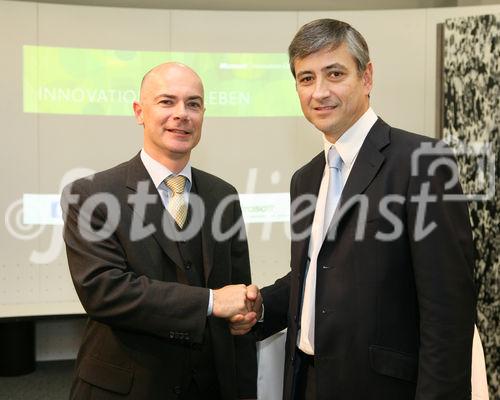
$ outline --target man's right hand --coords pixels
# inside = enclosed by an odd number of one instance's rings
[[[213,305],[212,314],[213,316],[227,319],[236,315],[244,315],[252,310],[251,300],[247,299],[247,287],[243,284],[239,284],[237,285],[229,285],[219,289],[213,290]],[[251,285],[250,287],[255,285]]]
[[[233,335],[243,335],[249,332],[251,329],[261,318],[263,310],[262,304],[263,300],[258,287],[254,285],[247,286],[247,300],[251,307],[247,313],[240,313],[229,318],[230,326],[230,330]]]

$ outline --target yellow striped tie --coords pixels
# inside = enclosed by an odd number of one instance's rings
[[[173,176],[173,175],[168,177],[165,181],[165,183],[170,190],[172,190],[172,196],[169,200],[167,208],[169,212],[176,222],[178,226],[182,228],[185,222],[187,215],[187,205],[185,201],[183,193],[185,188],[186,177],[181,175]]]

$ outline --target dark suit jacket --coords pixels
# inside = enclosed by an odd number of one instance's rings
[[[94,176],[78,180],[64,190],[62,199],[65,221],[64,235],[71,274],[78,295],[89,317],[76,366],[76,375],[72,392],[73,398],[177,399],[185,377],[190,374],[188,359],[190,348],[202,343],[206,328],[210,331],[217,375],[223,399],[249,398],[256,397],[256,361],[255,342],[251,336],[231,337],[226,320],[207,316],[209,289],[237,283],[249,284],[251,280],[247,242],[236,234],[225,240],[216,241],[212,235],[211,226],[214,212],[221,199],[229,195],[236,195],[236,190],[229,184],[214,176],[193,168],[192,173],[193,182],[205,206],[205,221],[202,227],[202,253],[206,288],[187,285],[190,280],[176,243],[165,235],[172,227],[165,218],[166,232],[162,226],[164,207],[148,173],[138,155],[131,160]],[[224,211],[221,218],[223,233],[242,217],[239,201],[233,201]],[[154,204],[133,207],[130,202],[138,193],[138,182],[144,182]],[[131,239],[131,228],[136,235],[140,226],[155,232]],[[108,208],[93,195],[105,193],[109,196]],[[92,230],[101,232],[104,238],[96,240]]]
[[[379,119],[372,128],[362,146],[343,191],[341,203],[347,211],[338,222],[336,239],[324,241],[318,257],[315,318],[315,365],[318,399],[352,400],[469,399],[472,337],[475,317],[475,289],[473,283],[473,252],[467,207],[464,202],[443,201],[442,194],[461,194],[458,182],[445,191],[444,184],[450,179],[450,169],[441,165],[431,177],[427,171],[436,155],[418,157],[418,174],[411,175],[411,155],[424,141],[433,146],[437,141],[393,128]],[[296,347],[309,237],[291,242],[291,272],[271,286],[263,289],[265,313],[261,334],[266,337],[288,326],[285,368],[284,399],[291,399],[294,386],[294,367],[297,361]],[[291,182],[291,202],[303,194],[318,194],[325,162],[323,151],[293,175]],[[434,230],[422,239],[415,236],[415,225],[419,223],[415,196],[427,188],[437,198],[426,206],[425,227],[433,221],[437,224]],[[359,194],[367,196],[366,221],[360,224],[365,230],[363,240],[355,240],[357,218],[362,208],[360,201],[347,208],[350,199]],[[292,216],[292,232],[302,232],[312,225],[313,215],[298,219],[294,216],[304,207],[299,207]],[[392,233],[395,226],[394,217],[401,221],[402,233],[388,242],[374,236],[377,232]],[[378,204],[387,195],[395,195],[384,212]]]

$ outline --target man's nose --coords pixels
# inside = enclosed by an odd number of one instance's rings
[[[320,78],[316,80],[313,93],[312,95],[315,100],[320,100],[325,98],[329,96],[329,91],[328,84],[324,79]]]
[[[187,119],[188,115],[184,103],[180,102],[179,102],[174,109],[174,115],[173,113],[174,118],[184,120],[182,119]]]

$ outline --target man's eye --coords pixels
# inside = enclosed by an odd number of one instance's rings
[[[299,82],[302,83],[306,84],[307,83],[311,82],[313,79],[313,77],[311,76],[305,76],[301,78],[300,78]]]
[[[172,105],[173,103],[173,101],[169,99],[164,99],[160,101],[160,104],[168,105]]]
[[[201,104],[197,102],[191,102],[187,104],[188,106],[189,107],[195,109],[199,109],[201,108]]]
[[[331,71],[330,74],[331,77],[338,78],[344,75],[343,74],[343,73],[339,71]]]

